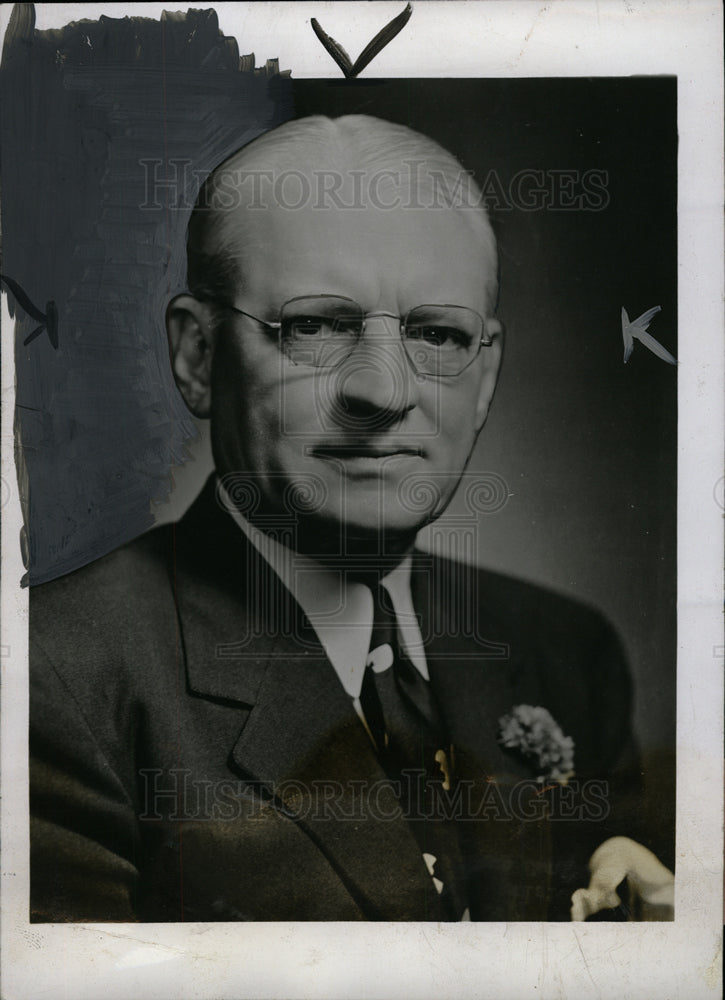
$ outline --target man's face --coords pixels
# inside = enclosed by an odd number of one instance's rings
[[[317,368],[291,362],[280,349],[278,335],[248,317],[231,313],[214,346],[211,404],[212,438],[219,475],[243,473],[261,497],[261,514],[290,516],[289,493],[298,484],[317,523],[335,528],[344,525],[349,537],[413,532],[442,512],[455,490],[486,414],[495,387],[501,348],[498,339],[456,378],[416,374],[403,350],[397,318],[372,316],[354,352],[336,368]],[[311,204],[294,211],[272,206],[239,220],[239,238],[245,253],[244,278],[233,300],[236,307],[268,322],[276,321],[282,304],[298,296],[333,294],[355,300],[366,314],[383,312],[399,316],[422,304],[452,304],[470,307],[484,317],[492,315],[485,289],[490,267],[470,226],[453,209],[317,209]]]

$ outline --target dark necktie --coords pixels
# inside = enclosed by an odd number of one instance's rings
[[[392,601],[387,591],[379,583],[371,588],[374,611],[370,650],[360,695],[360,703],[381,763],[389,778],[400,785],[400,802],[423,854],[435,858],[434,877],[436,888],[443,884],[442,900],[452,919],[459,919],[465,906],[460,883],[457,837],[453,822],[442,819],[436,807],[440,795],[451,791],[452,753],[444,722],[429,684],[407,657],[402,647]]]
[[[369,655],[360,696],[361,706],[381,759],[399,761],[401,767],[434,770],[435,753],[446,746],[445,728],[428,683],[403,652],[400,644],[396,617],[390,596],[382,585],[371,587],[374,613]]]

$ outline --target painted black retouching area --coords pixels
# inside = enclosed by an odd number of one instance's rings
[[[24,583],[39,584],[89,563],[152,526],[151,501],[167,499],[172,487],[170,467],[183,462],[196,429],[173,385],[163,324],[166,303],[185,283],[185,229],[199,184],[215,165],[255,136],[292,116],[291,82],[274,60],[255,70],[253,56],[240,56],[236,40],[222,36],[214,10],[164,13],[160,21],[136,17],[77,21],[57,30],[36,31],[33,4],[16,4],[7,31],[0,70],[3,101],[0,140],[2,144],[2,272],[40,312],[52,301],[58,310],[54,337],[37,335],[38,321],[12,293],[7,297],[16,319],[16,457],[23,514]]]

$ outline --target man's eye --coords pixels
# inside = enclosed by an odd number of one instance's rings
[[[292,320],[289,324],[289,331],[292,336],[302,338],[309,338],[325,336],[331,332],[332,328],[330,321],[315,317],[301,317]]]
[[[309,315],[291,318],[283,325],[284,337],[289,340],[309,341],[316,340],[332,340],[341,338],[356,337],[360,334],[362,323],[358,317],[330,317]]]
[[[410,327],[407,332],[407,338],[421,341],[435,347],[464,347],[470,345],[470,336],[464,331],[454,327],[434,325]]]

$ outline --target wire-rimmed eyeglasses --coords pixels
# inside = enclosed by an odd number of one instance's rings
[[[425,304],[414,307],[401,316],[386,312],[365,313],[358,303],[347,297],[330,294],[318,294],[291,298],[282,305],[277,322],[269,322],[226,302],[219,303],[231,310],[255,321],[268,329],[278,331],[280,349],[293,364],[322,368],[335,368],[351,355],[365,333],[367,320],[373,317],[391,317],[400,323],[400,338],[407,357],[416,373],[439,377],[459,375],[474,362],[482,346],[491,346],[493,341],[482,316],[470,307],[448,304]]]

